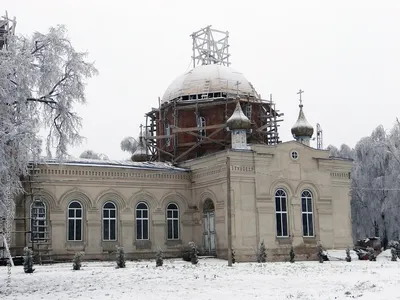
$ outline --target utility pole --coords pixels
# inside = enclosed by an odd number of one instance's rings
[[[228,247],[228,266],[232,266],[232,225],[231,218],[232,220],[231,209],[231,186],[230,165],[230,158],[228,155],[226,163],[227,169],[227,241]]]

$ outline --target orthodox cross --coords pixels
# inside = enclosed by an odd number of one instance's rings
[[[300,95],[300,100],[299,98],[300,104],[301,105],[302,105],[302,101],[301,97],[302,93],[303,93],[305,92],[300,89],[298,93],[296,93]]]
[[[235,84],[235,85],[237,89],[237,96],[239,93],[239,85],[241,84],[238,80]]]
[[[140,124],[140,135],[142,138],[142,130],[143,126],[144,125]]]

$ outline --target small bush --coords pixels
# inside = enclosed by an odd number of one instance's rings
[[[368,257],[369,261],[376,261],[376,255],[375,250],[371,247],[367,247]]]
[[[75,254],[73,258],[73,270],[80,270],[81,268],[82,263],[82,259],[84,255],[84,252],[79,252],[75,253]]]
[[[198,262],[198,252],[197,247],[195,243],[191,241],[190,243],[189,241],[189,246],[191,250],[190,251],[190,258],[191,263],[196,265]]]
[[[397,261],[397,252],[395,248],[391,248],[391,256],[392,254],[391,259],[391,261]]]
[[[163,261],[162,252],[163,251],[159,250],[156,255],[156,267],[161,267],[163,265]]]
[[[24,272],[27,273],[33,273],[35,269],[33,269],[33,251],[27,247],[25,247],[23,251],[24,254],[23,259]]]
[[[293,246],[291,246],[290,251],[290,262],[293,263],[295,262],[295,255]]]
[[[232,263],[233,265],[236,261],[235,260],[235,251],[232,249],[231,249]]]
[[[351,248],[347,247],[346,252],[346,262],[351,262],[350,249]]]
[[[117,268],[125,268],[126,264],[125,252],[123,247],[116,246],[117,250],[116,251],[116,258]]]
[[[266,249],[264,242],[265,241],[262,241],[258,250],[257,255],[257,262],[260,263],[265,263],[267,258]]]
[[[324,259],[323,248],[321,244],[319,244],[317,248],[318,253],[317,254],[319,261],[319,263],[323,263],[324,261]]]

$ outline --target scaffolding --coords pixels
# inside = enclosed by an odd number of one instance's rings
[[[193,46],[192,47],[193,54],[192,57],[193,63],[193,67],[196,67],[196,65],[203,65],[218,64],[226,66],[230,65],[229,59],[230,55],[228,51],[229,49],[228,39],[229,37],[229,32],[226,32],[214,29],[211,29],[211,25],[203,28],[198,31],[191,34]]]
[[[167,160],[173,163],[177,163],[181,161],[191,152],[198,150],[202,145],[209,144],[216,144],[220,150],[226,149],[230,144],[230,132],[226,130],[225,122],[233,112],[235,104],[238,100],[236,97],[221,97],[204,100],[187,101],[181,102],[178,100],[171,101],[158,108],[154,108],[149,112],[145,114],[146,120],[146,129],[149,133],[145,139],[151,161]],[[254,98],[242,98],[238,101],[244,106],[251,105],[253,111],[255,108],[258,112],[258,118],[249,118],[252,124],[252,128],[248,132],[248,140],[257,143],[269,145],[274,145],[280,143],[278,128],[284,114],[279,112],[276,108],[271,96],[269,100],[265,100]],[[199,120],[196,127],[181,127],[179,123],[179,113],[182,111],[192,111],[195,115],[197,121],[201,115],[201,109],[214,108],[224,111],[224,122],[220,124],[214,124],[206,126]],[[197,137],[197,142],[187,143],[180,143],[179,138],[179,134],[187,134]],[[173,118],[172,124],[168,124],[168,130],[165,131],[166,117],[171,111]],[[227,131],[223,139],[216,139],[215,136],[223,130]],[[187,148],[187,150],[181,153],[177,152],[181,148]],[[156,135],[164,131],[165,135]],[[173,145],[171,150],[171,141]]]
[[[317,142],[317,149],[323,149],[323,132],[321,127],[319,123],[318,122],[316,126]]]
[[[16,20],[15,16],[12,20],[8,16],[7,10],[4,16],[0,17],[0,50],[7,48],[7,43],[9,36],[11,36],[15,35]]]

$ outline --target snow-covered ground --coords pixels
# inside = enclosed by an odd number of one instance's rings
[[[230,268],[226,261],[214,259],[201,259],[196,267],[181,260],[164,260],[164,267],[155,268],[155,261],[128,262],[125,269],[115,269],[115,262],[84,262],[81,271],[73,271],[70,263],[41,266],[35,266],[35,274],[25,274],[21,265],[13,269],[10,295],[4,295],[7,267],[0,267],[0,299],[47,299],[51,300],[62,299],[119,299],[170,300],[181,299],[200,300],[215,299],[219,300],[273,299],[375,299],[400,299],[398,291],[400,284],[400,261],[391,262],[389,255],[383,255],[375,262],[357,260],[353,253],[353,260],[350,264],[341,260],[321,263],[315,262],[297,262],[293,264],[286,262],[258,264],[254,263],[239,263]],[[328,251],[330,257],[343,258],[343,251]]]

